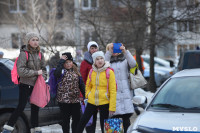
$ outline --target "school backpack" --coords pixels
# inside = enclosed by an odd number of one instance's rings
[[[114,73],[114,69],[109,67],[106,69],[106,73],[107,85],[107,92],[108,94],[109,87],[109,83],[110,71],[113,71]],[[89,85],[91,81],[91,75],[93,71],[93,69],[90,69],[89,74],[89,80],[90,78]],[[117,82],[116,84],[116,90],[117,88]]]
[[[54,75],[54,73],[56,69],[57,68],[52,68],[50,71],[48,83],[50,87],[50,92],[52,96],[56,96],[58,84],[61,80],[64,74],[62,74],[60,78],[56,78]]]
[[[13,83],[15,84],[19,84],[19,78],[20,78],[17,72],[17,63],[18,57],[17,57],[14,64],[13,69],[11,71],[11,78]],[[29,52],[25,51],[27,62],[28,60],[28,53]],[[41,54],[39,51],[39,55],[41,61]]]

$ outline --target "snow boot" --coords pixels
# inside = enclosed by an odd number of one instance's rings
[[[14,128],[8,125],[5,125],[4,124],[2,133],[13,133],[11,132],[15,129]]]

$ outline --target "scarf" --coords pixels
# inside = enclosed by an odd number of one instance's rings
[[[93,63],[93,61],[91,53],[87,51],[87,52],[84,53],[84,60],[85,60],[90,64],[92,65]]]
[[[110,63],[121,61],[125,60],[125,58],[124,54],[121,54],[117,56],[111,56]]]

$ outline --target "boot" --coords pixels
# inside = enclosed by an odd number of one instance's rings
[[[35,133],[35,129],[33,128],[31,128],[31,133]]]
[[[2,133],[11,133],[14,129],[14,128],[8,125],[4,125],[3,128],[3,129]]]
[[[42,131],[40,127],[36,127],[34,128],[35,132],[33,133],[42,133]]]

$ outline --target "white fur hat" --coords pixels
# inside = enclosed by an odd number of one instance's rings
[[[98,44],[94,41],[90,41],[87,46],[89,52],[91,46],[94,45],[98,47],[96,48],[99,48]]]
[[[102,51],[98,51],[92,54],[93,62],[95,63],[96,58],[100,56],[103,57],[104,61],[105,59],[105,57],[103,52]]]

